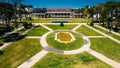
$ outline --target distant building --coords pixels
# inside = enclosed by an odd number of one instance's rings
[[[47,8],[49,9],[43,8],[34,8],[33,11],[35,17],[38,18],[82,18],[82,14],[80,11],[79,13],[74,11],[73,9],[65,8]]]

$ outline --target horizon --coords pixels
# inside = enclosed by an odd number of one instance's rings
[[[102,0],[98,1],[94,0],[69,0],[71,1],[67,0],[60,0],[62,1],[56,0],[35,0],[29,1],[31,0],[25,0],[24,4],[29,5],[31,5],[35,8],[75,8],[73,9],[84,8],[86,6],[95,6],[101,4],[103,4],[109,1],[113,1],[120,2],[120,0]]]

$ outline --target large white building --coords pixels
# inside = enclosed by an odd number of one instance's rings
[[[35,17],[38,18],[82,18],[82,13],[78,12],[80,13],[76,13],[75,11],[72,10],[74,9],[64,8],[51,8],[47,9],[43,8],[34,8],[34,11],[33,12]]]

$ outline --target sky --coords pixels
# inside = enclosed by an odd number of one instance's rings
[[[24,0],[24,4],[31,5],[35,8],[82,8],[86,6],[94,6],[99,4],[104,3],[108,1],[116,1],[120,2],[120,0]]]

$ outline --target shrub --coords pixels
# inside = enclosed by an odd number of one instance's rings
[[[64,23],[60,23],[60,27],[64,27]]]
[[[23,25],[25,29],[28,29],[32,27],[33,26],[32,23],[24,22],[23,21]]]
[[[90,26],[94,26],[94,23],[92,22],[90,22]]]

